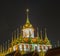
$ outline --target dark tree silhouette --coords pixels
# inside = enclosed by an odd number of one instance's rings
[[[20,52],[21,51],[16,51],[14,55],[15,56],[22,56]]]
[[[35,50],[32,55],[33,56],[39,56],[38,52]]]

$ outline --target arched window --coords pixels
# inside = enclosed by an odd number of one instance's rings
[[[48,49],[50,49],[50,46],[48,46]]]
[[[24,49],[24,45],[22,45],[22,49]]]
[[[40,50],[42,50],[42,46],[40,44]]]
[[[28,44],[26,44],[26,48],[28,48]]]
[[[46,49],[44,45],[43,47],[44,51]]]

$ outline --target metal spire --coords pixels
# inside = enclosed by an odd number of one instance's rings
[[[22,26],[20,26],[19,31],[19,37],[21,35],[22,31]]]
[[[5,43],[5,51],[7,51],[7,40]]]
[[[46,31],[46,27],[45,30],[45,39],[48,40]]]
[[[12,43],[14,41],[13,34],[12,32]],[[9,40],[8,39],[8,41],[9,41]]]
[[[37,26],[37,37],[39,37],[39,30]]]
[[[26,10],[27,14],[27,18],[26,23],[30,23],[29,20],[28,15],[29,9]]]
[[[45,40],[46,44],[50,44],[50,42],[47,36],[46,29],[45,27],[45,37],[44,42]]]
[[[19,36],[19,28],[17,28],[17,40]]]
[[[14,32],[14,40],[16,40],[16,29]]]
[[[42,29],[40,32],[41,36],[41,41],[42,39]]]
[[[5,47],[4,49],[4,42],[2,45],[2,53],[4,53],[5,49],[4,51]]]
[[[13,46],[14,37],[12,32],[12,44],[11,42],[12,46]],[[8,49],[9,47],[9,43],[10,41],[8,39]]]
[[[8,44],[7,48],[9,49],[10,45],[10,40],[8,40],[7,46]],[[13,39],[12,38],[12,40],[13,40]]]

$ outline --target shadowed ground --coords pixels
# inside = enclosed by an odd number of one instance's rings
[[[56,48],[54,48],[47,51],[45,55],[46,56],[60,56],[60,47]]]

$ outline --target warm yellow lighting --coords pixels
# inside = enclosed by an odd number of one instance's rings
[[[28,38],[24,38],[24,41],[27,42],[28,42]]]
[[[18,45],[16,45],[16,50],[18,50]]]
[[[13,51],[12,50],[11,46],[9,49],[9,52]]]
[[[25,11],[29,12],[29,9],[28,9]]]
[[[34,38],[33,37],[32,42],[36,43],[38,41],[36,40],[38,39]]]

